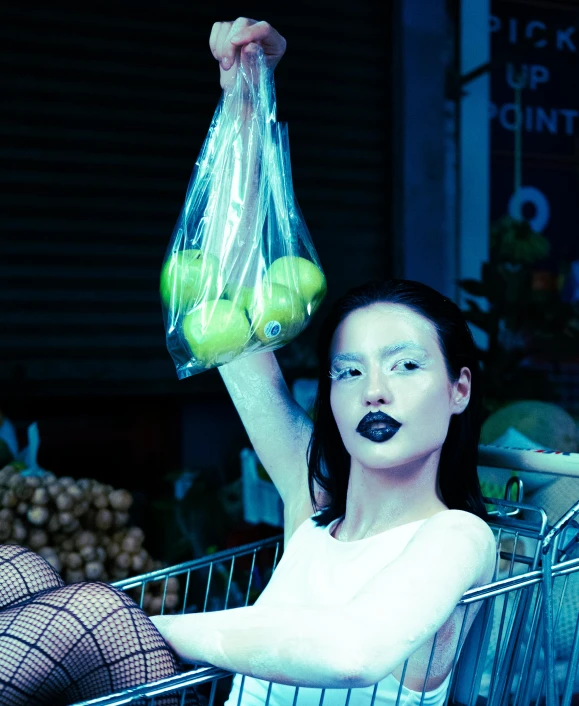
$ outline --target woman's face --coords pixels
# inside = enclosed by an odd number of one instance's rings
[[[330,351],[331,408],[345,447],[352,459],[367,468],[394,468],[416,463],[440,452],[446,437],[451,416],[464,411],[470,396],[470,371],[463,367],[458,382],[450,383],[435,328],[429,320],[401,304],[377,303],[350,313],[335,331]]]

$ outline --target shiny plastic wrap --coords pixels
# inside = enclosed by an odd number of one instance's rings
[[[274,79],[261,50],[237,64],[234,85],[223,92],[189,182],[185,200],[165,255],[160,278],[160,289],[168,350],[176,366],[177,376],[181,379],[256,352],[277,349],[294,339],[307,325],[326,293],[326,280],[293,191],[286,124],[277,122]]]

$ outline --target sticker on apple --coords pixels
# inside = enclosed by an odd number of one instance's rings
[[[264,328],[264,333],[267,339],[273,338],[279,335],[281,331],[281,325],[278,321],[272,320],[267,323]]]

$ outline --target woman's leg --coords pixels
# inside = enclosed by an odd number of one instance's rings
[[[13,548],[2,547],[0,573],[7,571],[19,577],[18,601],[4,594],[0,615],[0,703],[6,706],[16,706],[50,704],[55,706],[93,698],[166,677],[177,673],[175,658],[154,625],[132,599],[122,592],[105,583],[81,583],[64,586],[61,581],[51,589],[48,585],[54,578],[48,578],[53,570],[44,560],[30,552],[15,552]],[[40,591],[24,596],[25,591],[38,586]],[[2,581],[2,593],[7,594],[8,582]],[[177,701],[175,696],[165,701],[158,699],[159,704]],[[5,555],[11,553],[16,562],[12,565]],[[51,570],[43,574],[43,563]]]
[[[0,545],[0,611],[42,592],[65,586],[64,582],[60,576],[47,561],[28,549],[17,545]]]

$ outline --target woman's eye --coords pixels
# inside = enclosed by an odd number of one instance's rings
[[[394,369],[401,369],[405,371],[411,371],[419,368],[420,366],[415,362],[411,360],[406,360],[404,361],[400,361],[395,364]]]
[[[350,379],[361,375],[361,371],[356,368],[347,368],[339,370],[332,370],[330,373],[330,377],[335,380],[339,380]]]

